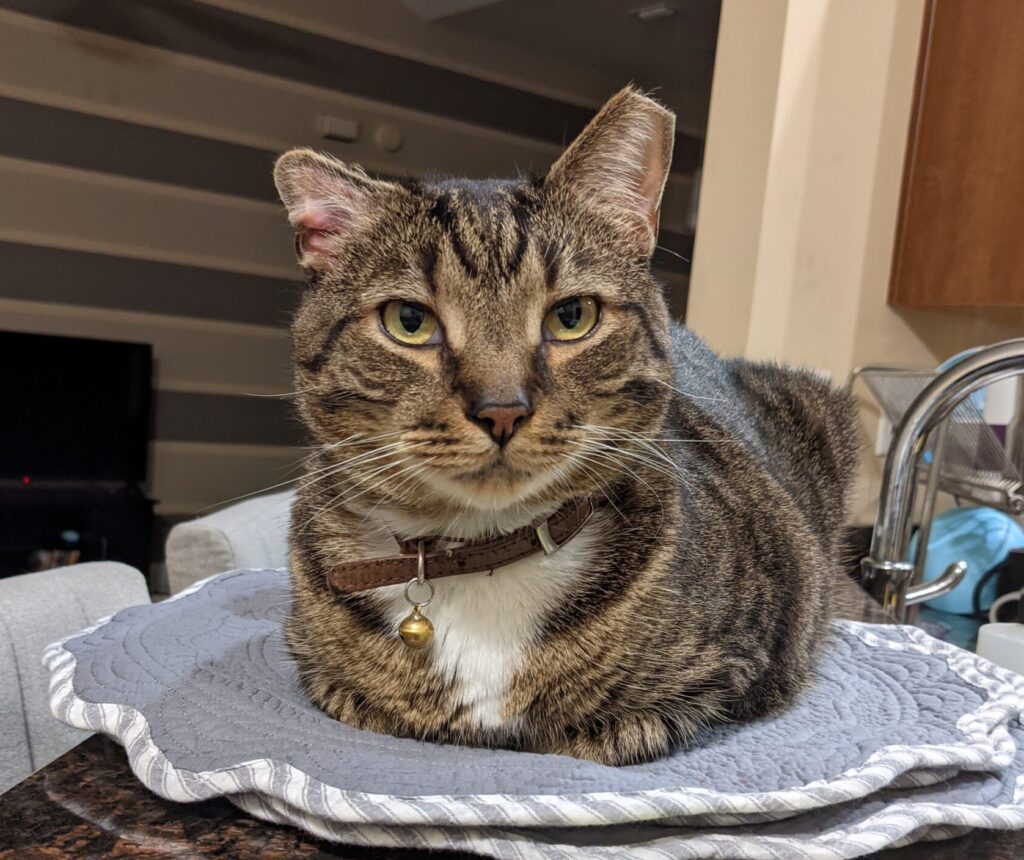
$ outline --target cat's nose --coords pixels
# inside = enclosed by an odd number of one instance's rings
[[[485,430],[500,447],[505,445],[533,412],[531,405],[525,396],[521,395],[511,402],[501,403],[484,398],[467,411],[467,418]]]

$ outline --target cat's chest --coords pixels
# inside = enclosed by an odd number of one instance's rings
[[[540,635],[542,622],[567,596],[572,587],[588,570],[602,526],[597,517],[577,537],[550,556],[538,554],[490,573],[480,573],[434,579],[435,597],[424,611],[435,627],[429,654],[436,669],[453,683],[459,703],[468,708],[475,722],[484,728],[502,728],[505,724],[505,706],[509,685]],[[403,600],[403,586],[391,586],[377,592],[385,611],[396,627],[412,608]]]

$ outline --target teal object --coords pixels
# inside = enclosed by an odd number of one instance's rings
[[[970,615],[973,611],[972,599],[976,583],[986,572],[1004,561],[1011,549],[1024,547],[1024,528],[1009,515],[991,508],[977,507],[953,509],[940,515],[933,520],[925,564],[924,581],[935,579],[943,573],[950,564],[960,560],[967,561],[968,569],[964,579],[953,591],[927,602],[928,606],[941,611]],[[994,577],[984,587],[981,596],[981,608],[986,611],[995,599],[997,584]],[[907,560],[913,560],[917,555],[918,534],[914,534],[909,546]]]
[[[937,367],[937,372],[942,373],[960,361],[972,355],[984,347],[979,346],[964,350],[947,359]],[[969,398],[980,414],[984,415],[987,396],[987,388],[982,388],[972,393]],[[924,463],[931,465],[933,457],[932,451],[926,451],[923,456]]]

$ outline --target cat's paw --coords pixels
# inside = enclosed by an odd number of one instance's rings
[[[542,751],[593,761],[610,766],[619,766],[643,763],[665,756],[671,751],[672,743],[669,733],[663,721],[658,716],[632,715],[608,723],[598,722],[570,730],[566,736]]]

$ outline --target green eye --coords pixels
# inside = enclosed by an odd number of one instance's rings
[[[382,322],[386,332],[395,340],[402,344],[417,346],[440,343],[440,328],[436,319],[430,311],[418,304],[399,300],[387,303],[383,308],[381,314]]]
[[[544,319],[544,337],[549,340],[570,341],[582,338],[595,328],[599,319],[599,304],[594,297],[577,297],[564,302],[554,307]]]

